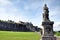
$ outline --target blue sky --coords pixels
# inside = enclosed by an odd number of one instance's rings
[[[48,7],[50,12],[49,13],[49,17],[51,21],[54,21],[54,30],[60,30],[60,26],[59,28],[60,24],[60,0],[0,0],[0,19],[3,20],[12,20],[18,22],[18,21],[31,22],[33,23],[33,25],[41,27],[41,23],[43,19],[42,20],[43,7],[45,3],[46,3]]]

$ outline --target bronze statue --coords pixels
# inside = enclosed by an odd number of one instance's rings
[[[43,17],[44,22],[45,21],[49,21],[49,11],[47,5],[45,3],[43,10],[44,10]]]

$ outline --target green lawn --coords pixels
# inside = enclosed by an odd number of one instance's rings
[[[56,36],[60,36],[60,33],[58,32],[55,33]]]
[[[41,36],[40,38],[40,35],[34,32],[10,32],[4,31],[0,31],[0,40],[40,40]]]

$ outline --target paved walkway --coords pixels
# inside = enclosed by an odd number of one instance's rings
[[[59,36],[55,39],[60,40],[60,36]]]

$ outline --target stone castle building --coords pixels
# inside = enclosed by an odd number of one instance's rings
[[[30,32],[39,31],[41,29],[36,26],[32,26],[34,25],[32,23],[19,21],[19,23],[13,22],[15,21],[7,20],[9,21],[4,21],[0,20],[0,30],[7,31],[17,31]]]

